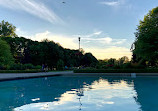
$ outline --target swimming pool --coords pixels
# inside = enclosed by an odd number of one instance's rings
[[[126,77],[122,78],[118,77],[107,77],[101,76],[103,77],[95,76],[78,76],[66,77],[61,76],[57,77],[50,77],[40,78],[21,80],[8,81],[0,82],[0,111],[76,111],[80,110],[85,111],[158,111],[158,101],[157,103],[158,97],[158,77],[140,77],[134,78]]]

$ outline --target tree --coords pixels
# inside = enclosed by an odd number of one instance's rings
[[[58,60],[57,65],[57,70],[63,70],[64,66],[64,64],[63,60],[59,59],[61,60]]]
[[[137,29],[137,32],[135,33],[136,39],[134,43],[133,55],[136,56],[137,59],[142,60],[142,59],[149,63],[150,65],[154,66],[158,60],[158,47],[157,49],[158,45],[158,7],[155,8],[148,12],[148,14],[144,16],[144,20],[140,21],[140,23]]]
[[[13,57],[11,54],[9,45],[7,44],[8,43],[0,39],[0,67],[3,68],[7,68],[14,62]]]
[[[16,31],[16,27],[9,23],[10,22],[5,22],[4,19],[0,24],[0,37],[16,37],[17,36],[15,32]]]
[[[90,53],[86,53],[83,57],[82,61],[82,65],[90,67],[89,66],[95,67],[98,62],[98,60]]]
[[[129,61],[128,57],[126,56],[121,57],[118,61],[120,66],[121,65],[125,63],[128,63]]]

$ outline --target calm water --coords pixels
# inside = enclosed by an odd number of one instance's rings
[[[158,111],[158,77],[144,77],[130,78],[104,77],[100,77],[96,76],[92,77],[87,77],[57,77],[40,78],[34,79],[20,80],[0,82],[0,111],[80,111],[78,110],[87,111]]]

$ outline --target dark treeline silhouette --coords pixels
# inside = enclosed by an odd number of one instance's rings
[[[40,69],[42,65],[42,68],[46,68],[52,70],[56,69],[61,70],[65,69],[63,68],[65,67],[67,69],[75,67],[95,67],[98,61],[91,53],[86,53],[82,50],[65,49],[59,44],[52,41],[46,39],[40,42],[31,40],[24,37],[20,37],[15,33],[16,27],[8,22],[6,22],[3,20],[0,24],[0,69],[22,70],[25,69]]]
[[[97,59],[90,53],[85,53],[84,55],[83,51],[67,49],[64,48],[59,44],[52,41],[50,41],[46,39],[40,42],[27,39],[23,37],[1,37],[1,39],[7,42],[10,46],[11,53],[13,56],[15,64],[32,64],[35,66],[44,64],[45,66],[52,70],[57,67],[60,71],[61,70],[66,66],[67,68],[72,67],[77,67],[82,66],[84,67],[95,66],[97,62]]]

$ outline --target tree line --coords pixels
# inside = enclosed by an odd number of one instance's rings
[[[0,25],[1,29],[2,29],[0,33],[0,65],[1,69],[6,69],[11,67],[11,66],[15,67],[13,69],[17,66],[21,67],[21,65],[26,64],[30,64],[34,66],[41,66],[42,64],[49,68],[51,70],[55,69],[56,68],[60,70],[64,69],[62,68],[65,67],[80,67],[78,66],[87,67],[92,67],[96,65],[98,61],[91,53],[84,53],[83,49],[82,51],[69,49],[64,48],[59,44],[52,41],[46,39],[40,42],[31,40],[24,37],[18,37],[15,33],[15,29],[16,27],[9,23],[4,21],[2,21]]]

